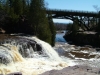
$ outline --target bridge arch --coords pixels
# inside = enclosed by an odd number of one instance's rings
[[[96,26],[98,22],[98,19],[99,17],[97,12],[93,12],[83,11],[77,11],[69,10],[65,10],[51,9],[47,9],[46,11],[48,15],[48,12],[51,12],[53,18],[60,19],[68,19],[73,21],[74,22],[76,20],[78,20],[78,25],[84,30],[91,30],[92,28],[90,22],[92,20],[94,20]]]

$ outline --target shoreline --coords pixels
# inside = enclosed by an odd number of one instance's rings
[[[84,65],[76,65],[74,66],[70,66],[65,68],[61,70],[54,70],[48,71],[42,74],[39,75],[100,75],[100,68],[92,67],[91,67]]]
[[[87,66],[85,65],[76,65],[74,66],[70,66],[66,67],[61,70],[55,70],[47,71],[41,74],[37,74],[40,75],[100,75],[100,68]],[[17,72],[8,74],[6,75],[24,75],[20,72]],[[2,74],[0,74],[0,75],[4,75]]]

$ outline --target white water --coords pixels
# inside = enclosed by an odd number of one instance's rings
[[[2,43],[2,45],[0,45],[0,62],[4,63],[2,64],[0,64],[0,74],[6,74],[4,75],[15,72],[20,72],[24,75],[37,75],[47,71],[54,70],[52,69],[59,70],[64,68],[64,67],[76,65],[85,65],[94,67],[98,67],[99,69],[100,65],[100,52],[96,52],[95,49],[89,48],[89,50],[79,50],[82,48],[74,45],[70,45],[66,43],[62,40],[62,36],[60,36],[60,33],[59,36],[56,36],[60,39],[61,38],[61,41],[55,43],[57,44],[55,45],[54,49],[47,43],[35,37],[27,37],[23,36],[23,38],[19,37],[21,39],[16,41],[11,39],[9,44],[9,42],[5,41],[5,43]],[[90,55],[88,56],[93,55],[97,55],[93,58],[91,58],[87,59],[82,57],[75,57],[75,55],[70,52],[83,53],[83,54],[87,53]],[[33,45],[35,44],[30,45],[30,42],[32,43],[34,43],[34,41],[36,42],[35,45],[38,44],[42,47],[42,53],[35,50],[34,51]],[[84,49],[88,49],[86,48],[88,47],[84,48]],[[1,62],[1,58],[3,59]],[[24,41],[23,39],[24,37]],[[31,41],[29,42],[27,41]],[[8,63],[10,64],[7,64]]]
[[[76,65],[84,65],[94,67],[100,68],[100,52],[98,52],[94,49],[96,48],[90,48],[88,49],[87,47],[83,47],[72,45],[66,44],[68,43],[60,42],[56,42],[56,46],[54,48],[59,54],[62,58],[62,59],[66,60],[66,61],[68,65],[73,65],[71,66]],[[81,50],[82,48],[86,50]],[[75,52],[77,54],[74,54]],[[93,57],[90,56],[94,55],[93,56]],[[73,51],[74,53],[72,53]],[[79,57],[78,55],[79,53]],[[73,62],[70,62],[71,61]]]
[[[33,51],[35,50],[31,47],[33,46],[28,46],[28,45],[25,41],[25,44],[22,40],[21,42],[17,40],[18,41],[10,41],[10,43],[4,42],[6,43],[3,43],[0,47],[0,59],[1,57],[0,63],[1,61],[0,68],[0,74],[6,74],[4,75],[15,72],[20,72],[24,75],[37,75],[42,73],[46,71],[48,71],[54,69],[59,70],[63,68],[68,66],[68,64],[61,59],[63,58],[60,58],[56,51],[47,43],[43,41],[38,39],[39,38],[33,37],[24,37],[24,39],[28,40],[30,39],[32,43],[32,40],[37,42],[37,44],[39,44],[42,48],[42,52],[44,53],[40,54],[39,53],[38,51]],[[21,43],[18,43],[19,42]],[[25,57],[27,58],[24,58]]]

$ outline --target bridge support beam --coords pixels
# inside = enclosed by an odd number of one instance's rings
[[[93,29],[93,26],[94,28],[97,24],[97,18],[93,17],[79,16],[68,15],[66,16],[59,15],[55,15],[52,17],[56,17],[60,19],[69,19],[73,21],[75,21],[77,19],[79,23],[78,24],[81,28],[82,29],[85,31]]]
[[[98,17],[99,19],[98,14],[100,13],[90,12],[83,12],[73,11],[69,11],[65,10],[67,11],[63,10],[64,11],[60,10],[47,10],[47,13],[51,12],[53,18],[62,19],[71,19],[69,20],[75,21],[77,17],[78,23],[78,24],[81,28],[82,29],[85,31],[86,30],[92,30],[93,28],[94,26],[95,28],[98,23]]]

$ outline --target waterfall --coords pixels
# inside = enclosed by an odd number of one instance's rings
[[[17,47],[15,46],[14,46],[7,44],[2,44],[4,45],[0,46],[0,63],[6,64],[11,62],[22,61],[23,61],[23,59],[19,52],[18,51]],[[11,47],[9,49],[6,47]]]
[[[44,55],[48,55],[51,59],[56,60],[62,61],[61,60],[61,59],[57,53],[52,47],[50,47],[52,46],[47,43],[43,41],[38,39],[39,38],[33,37],[29,38],[32,39],[38,43],[36,44],[39,44],[42,48],[43,53]]]
[[[6,39],[0,42],[0,74],[5,74],[5,75],[9,73],[19,71],[17,72],[22,72],[23,74],[24,75],[34,75],[34,73],[37,74],[44,72],[48,70],[55,69],[60,69],[68,65],[64,62],[62,60],[54,49],[47,43],[41,40],[36,37],[33,37],[19,36],[15,38],[12,38]],[[48,66],[49,69],[45,68]],[[38,73],[37,70],[37,69],[38,69]],[[39,68],[35,68],[37,67]],[[31,73],[30,71],[31,69]]]

